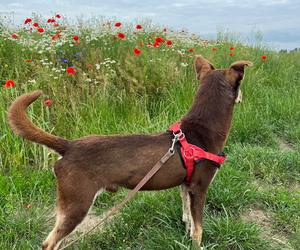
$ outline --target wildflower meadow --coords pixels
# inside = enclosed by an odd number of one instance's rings
[[[65,138],[72,139],[91,134],[109,135],[114,134],[152,133],[166,130],[172,123],[180,119],[190,107],[199,84],[195,77],[194,58],[199,53],[212,62],[216,68],[225,68],[238,59],[253,61],[254,66],[246,69],[245,76],[242,84],[243,102],[235,107],[232,129],[225,148],[228,158],[221,168],[209,189],[205,211],[202,249],[300,249],[300,191],[299,186],[300,174],[300,52],[285,53],[274,51],[258,41],[249,45],[228,33],[219,33],[215,40],[206,40],[185,30],[179,31],[154,25],[149,21],[128,23],[115,19],[97,19],[70,21],[61,13],[56,13],[50,18],[46,19],[38,15],[25,17],[22,26],[12,26],[0,21],[0,227],[0,249],[38,249],[54,223],[55,181],[52,166],[59,156],[47,148],[24,140],[13,134],[7,123],[7,110],[12,101],[21,94],[35,90],[42,89],[45,95],[28,108],[28,114],[35,124],[47,131]],[[106,224],[84,237],[69,249],[143,249],[147,250],[158,249],[195,249],[181,219],[182,212],[179,188],[155,192],[141,192],[122,211]],[[97,198],[88,218],[87,226],[124,197],[128,191],[124,189],[116,193],[104,193]],[[75,235],[85,232],[83,226]]]

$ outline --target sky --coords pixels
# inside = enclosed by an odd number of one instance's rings
[[[216,37],[217,32],[221,30],[229,30],[246,41],[252,41],[258,31],[262,34],[263,42],[275,49],[292,49],[296,47],[300,47],[300,0],[188,0],[175,0],[171,1],[159,0],[144,1],[140,0],[87,0],[25,0],[21,1],[17,0],[0,0],[0,16],[8,12],[14,12],[14,20],[16,24],[21,24],[26,17],[30,17],[32,12],[36,12],[46,17],[51,17],[52,14],[56,12],[74,19],[79,16],[87,18],[94,16],[115,17],[121,21],[128,21],[132,22],[150,18],[154,24],[158,24],[164,27],[170,27],[177,30],[186,29],[192,33],[196,33],[204,38],[212,38]]]

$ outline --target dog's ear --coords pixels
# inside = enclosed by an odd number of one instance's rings
[[[253,63],[250,61],[237,61],[233,63],[232,63],[229,69],[230,76],[233,78],[234,82],[239,82],[243,79],[244,75],[244,68],[245,66],[249,66],[249,67],[253,66]]]
[[[197,79],[201,81],[206,75],[215,69],[213,65],[210,62],[200,55],[197,55],[195,61],[195,67],[196,75]]]

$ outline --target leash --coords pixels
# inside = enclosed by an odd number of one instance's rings
[[[158,171],[174,154],[175,153],[174,148],[176,142],[178,141],[179,137],[176,134],[172,140],[172,144],[171,146],[167,152],[152,168],[135,187],[135,188],[130,191],[127,195],[119,204],[115,205],[112,209],[108,211],[105,215],[99,222],[86,232],[75,239],[60,249],[61,250],[63,250],[70,246],[101,225],[110,217],[116,213],[128,203],[145,184],[155,175]]]

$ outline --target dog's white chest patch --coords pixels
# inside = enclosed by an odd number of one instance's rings
[[[238,94],[235,100],[235,103],[241,103],[242,101],[242,92],[239,88]]]

